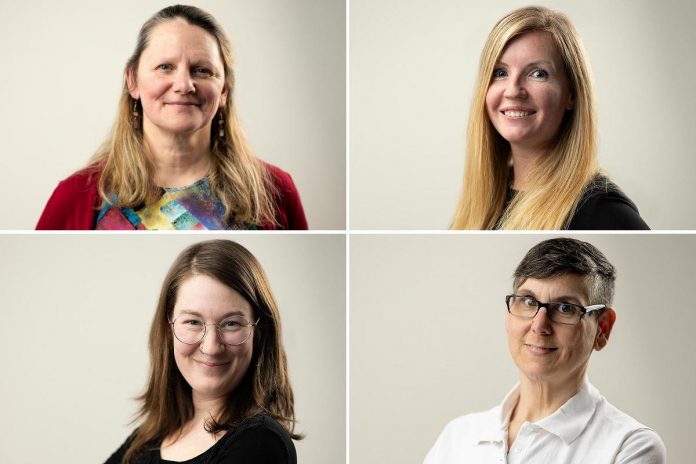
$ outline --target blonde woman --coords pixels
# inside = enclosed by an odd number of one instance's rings
[[[96,153],[89,166],[60,183],[49,200],[37,225],[37,229],[305,229],[307,225],[299,195],[289,174],[255,157],[242,133],[233,97],[234,81],[230,40],[213,17],[196,7],[177,5],[161,9],[142,26],[133,55],[127,61],[118,115],[111,134]]]
[[[566,16],[543,7],[527,7],[513,11],[500,20],[491,31],[482,52],[477,85],[472,103],[468,129],[467,154],[464,184],[452,225],[452,229],[648,229],[634,203],[600,171],[597,161],[597,134],[595,105],[590,67],[578,33]]]

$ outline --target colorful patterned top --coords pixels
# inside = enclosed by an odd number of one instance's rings
[[[221,201],[212,194],[208,178],[204,178],[189,186],[173,188],[162,188],[162,196],[155,202],[136,210],[129,208],[121,208],[106,204],[98,213],[96,224],[96,230],[204,230],[241,229],[256,229],[251,225],[225,221],[224,216],[225,208]]]

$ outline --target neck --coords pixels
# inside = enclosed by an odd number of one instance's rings
[[[528,178],[529,172],[537,159],[544,150],[516,146],[511,148],[511,154],[513,166],[513,183],[512,188],[516,190],[524,190],[528,184]]]
[[[552,414],[578,392],[582,386],[585,377],[583,370],[582,375],[570,381],[566,381],[562,383],[557,383],[546,381],[530,379],[521,375],[520,384],[520,397],[518,403],[513,412],[512,420],[518,423],[538,421]]]
[[[206,397],[196,394],[196,392],[192,392],[192,399],[194,410],[194,416],[191,422],[198,424],[202,427],[206,420],[210,419],[211,416],[216,417],[221,410],[225,400],[225,398],[215,397]]]
[[[147,128],[147,124],[144,128],[144,143],[154,168],[154,180],[157,186],[164,187],[177,187],[189,185],[207,175],[210,165],[210,130],[200,130],[190,134],[178,134],[166,133],[152,126]]]

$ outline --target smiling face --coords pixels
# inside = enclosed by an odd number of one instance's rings
[[[551,34],[547,32],[527,32],[513,39],[507,44],[495,66],[486,96],[486,110],[491,122],[500,135],[509,142],[513,151],[527,151],[544,152],[556,137],[565,112],[573,108],[573,101],[563,63]]]
[[[598,322],[604,326],[607,339],[614,320],[604,320],[613,316],[613,310],[609,309],[598,321],[596,316],[589,314],[582,317],[577,325],[564,325],[553,322],[549,319],[545,308],[540,308],[534,319],[527,319],[507,314],[506,327],[509,348],[514,361],[523,376],[531,380],[549,382],[562,385],[572,385],[581,382],[586,370],[590,355],[593,349],[601,349],[607,343],[598,332]],[[541,302],[564,302],[586,306],[590,305],[587,286],[583,277],[573,274],[543,279],[527,278],[514,293],[523,296],[530,296]]]
[[[235,389],[248,369],[252,357],[254,333],[242,344],[234,346],[222,344],[214,325],[208,325],[202,342],[191,345],[184,343],[173,337],[175,362],[182,375],[191,387],[195,399],[213,399],[223,397]],[[253,312],[249,303],[238,293],[214,278],[204,275],[194,275],[184,280],[179,289],[171,318],[172,320],[194,316],[203,320],[205,324],[218,324],[231,316],[240,316],[252,323]]]
[[[148,44],[141,55],[136,76],[128,71],[126,76],[130,94],[135,100],[140,99],[143,110],[143,132],[151,134],[158,132],[168,134],[190,134],[201,130],[209,132],[212,121],[220,107],[224,105],[227,95],[225,84],[224,68],[217,42],[213,36],[200,27],[188,24],[183,19],[175,19],[158,25],[151,31]]]

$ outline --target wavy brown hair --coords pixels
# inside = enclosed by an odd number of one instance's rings
[[[490,32],[481,55],[478,76],[471,107],[467,135],[466,165],[463,186],[453,220],[452,229],[563,229],[567,227],[583,193],[600,173],[597,160],[597,130],[595,102],[591,71],[584,47],[579,35],[566,15],[543,7],[532,6],[514,10],[501,19]],[[506,45],[517,36],[534,31],[548,32],[552,37],[563,61],[574,103],[573,109],[566,112],[554,144],[546,155],[538,157],[530,171],[526,190],[518,192],[506,208],[505,204],[507,189],[512,179],[510,144],[495,130],[486,112],[485,100],[495,66]]]
[[[138,36],[136,48],[126,64],[117,117],[110,134],[93,156],[91,163],[101,169],[98,188],[103,201],[121,207],[136,208],[156,200],[159,196],[160,189],[154,182],[154,168],[149,159],[143,137],[142,124],[134,128],[132,112],[135,104],[140,116],[143,106],[129,94],[126,76],[130,73],[135,78],[142,53],[148,46],[151,33],[155,27],[165,22],[180,19],[203,29],[214,37],[218,45],[223,64],[225,85],[229,95],[221,112],[224,118],[224,138],[218,137],[218,118],[213,118],[210,137],[211,168],[208,176],[212,192],[225,206],[225,218],[256,225],[275,224],[275,209],[273,197],[277,192],[264,164],[255,156],[242,131],[238,116],[233,92],[235,82],[231,43],[223,29],[210,14],[194,6],[175,5],[160,10],[144,23]]]
[[[294,397],[288,373],[278,309],[265,273],[256,258],[243,246],[228,240],[212,240],[198,243],[186,248],[176,259],[164,280],[149,336],[150,372],[146,390],[138,399],[143,403],[135,420],[141,422],[132,437],[123,462],[131,464],[139,452],[145,451],[148,445],[178,434],[194,414],[191,388],[176,366],[173,351],[173,333],[169,323],[181,284],[193,275],[205,275],[216,279],[237,292],[247,300],[252,308],[254,318],[260,318],[254,330],[252,358],[248,370],[238,386],[229,394],[222,410],[206,422],[206,430],[211,433],[222,432],[232,427],[241,420],[263,413],[269,414],[281,424],[293,439],[302,439],[301,435],[294,433]]]

